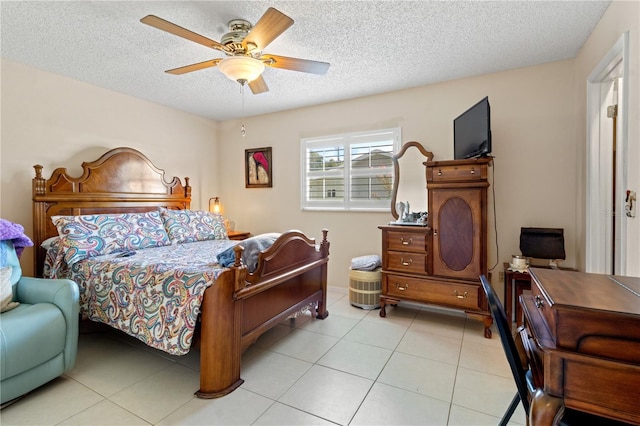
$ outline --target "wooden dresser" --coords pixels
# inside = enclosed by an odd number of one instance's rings
[[[521,296],[521,300],[528,338],[524,339],[536,387],[542,389],[533,396],[530,411],[531,425],[555,425],[559,413],[565,407],[635,424],[640,424],[640,278],[614,276],[557,270],[530,268],[532,283],[531,293]]]
[[[487,275],[487,206],[488,168],[491,158],[480,159],[425,162],[427,181],[429,227],[389,225],[380,226],[382,233],[382,284],[380,317],[386,316],[385,304],[396,304],[401,301],[410,301],[443,306],[463,310],[470,316],[484,322],[484,336],[490,339],[492,319],[479,279],[480,274]]]

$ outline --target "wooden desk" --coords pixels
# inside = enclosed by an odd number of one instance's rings
[[[523,272],[510,270],[510,264],[504,261],[504,294],[505,312],[507,316],[512,322],[515,321],[517,326],[522,325],[523,318],[521,305],[519,302],[520,297],[523,293],[525,291],[531,290],[531,277],[528,270]],[[544,266],[532,265],[532,267],[550,269],[548,266]],[[560,268],[558,269],[572,271],[575,269],[569,268]],[[513,314],[515,311],[515,320]]]
[[[640,424],[640,278],[623,277],[558,270],[530,268],[532,283],[531,294],[520,297],[529,339],[524,339],[535,384],[540,389],[533,397],[530,408],[530,425],[556,425],[558,415],[565,407],[635,424]]]

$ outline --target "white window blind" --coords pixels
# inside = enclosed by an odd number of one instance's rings
[[[314,138],[301,139],[301,168],[302,172],[301,187],[301,205],[303,209],[340,210],[386,210],[390,208],[391,193],[393,186],[393,170],[392,155],[399,150],[401,137],[399,128],[352,133]]]

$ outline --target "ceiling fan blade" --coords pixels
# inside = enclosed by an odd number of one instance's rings
[[[249,86],[253,94],[259,94],[265,92],[269,90],[267,85],[262,76],[261,74],[258,78],[250,82],[249,81]]]
[[[253,27],[245,38],[242,43],[244,48],[248,51],[255,50],[261,51],[276,38],[294,23],[294,20],[276,9],[270,7]],[[256,46],[249,46],[249,43]]]
[[[222,51],[226,51],[225,46],[215,41],[179,26],[156,16],[152,15],[148,15],[141,19],[141,22],[156,28],[170,33],[189,40],[211,48]]]
[[[223,59],[215,59],[202,62],[181,67],[165,71],[165,72],[170,74],[179,75],[203,69],[217,66],[217,64]]]
[[[271,67],[291,70],[322,75],[326,73],[330,66],[330,63],[281,56],[268,54],[260,57],[260,58],[266,65]]]

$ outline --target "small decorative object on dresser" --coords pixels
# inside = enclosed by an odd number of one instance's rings
[[[484,324],[484,336],[490,339],[492,319],[479,277],[487,274],[487,209],[488,167],[493,158],[444,161],[425,161],[429,226],[400,226],[393,224],[378,227],[382,230],[382,288],[380,317],[386,317],[386,304],[394,305],[402,301],[410,301],[443,306],[463,310],[470,317],[481,320]]]

